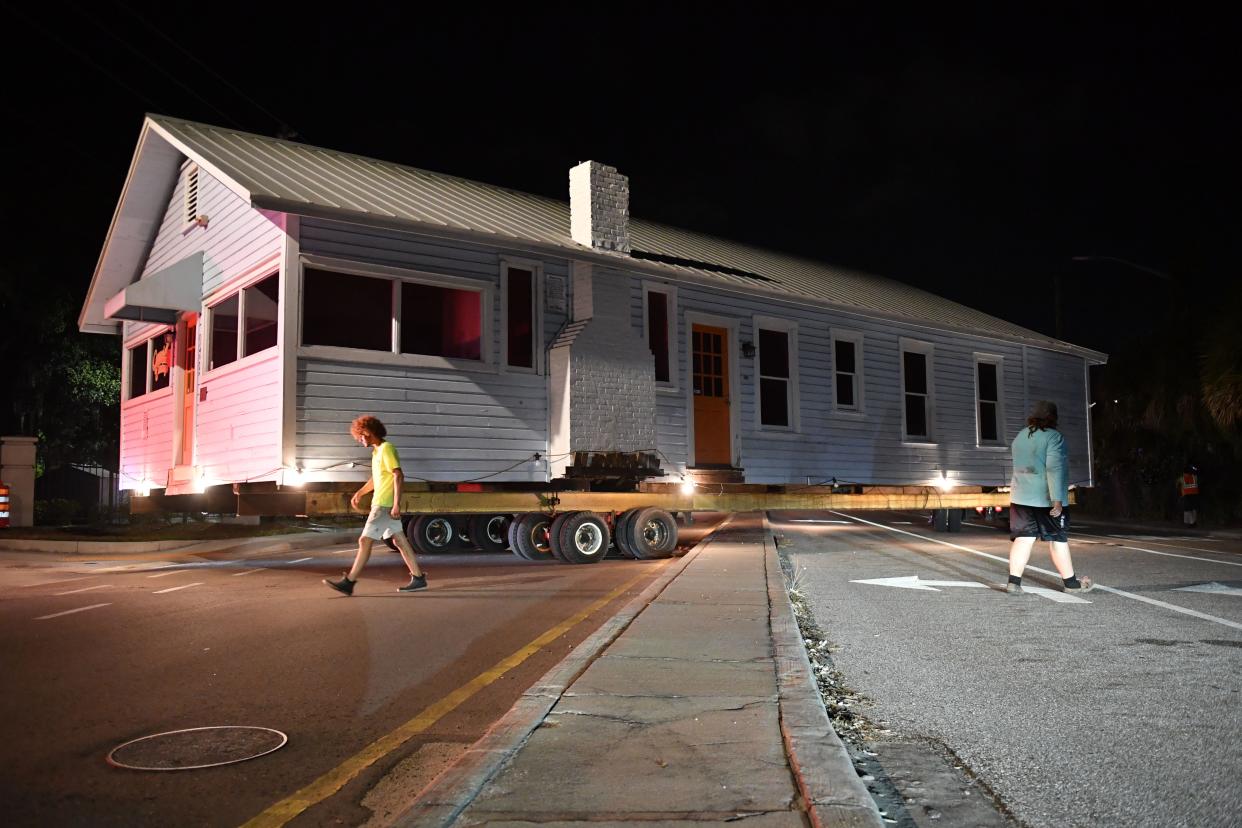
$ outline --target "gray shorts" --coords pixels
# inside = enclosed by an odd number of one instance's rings
[[[391,518],[391,506],[379,506],[371,509],[361,535],[376,540],[382,540],[402,533],[403,529],[400,519]]]

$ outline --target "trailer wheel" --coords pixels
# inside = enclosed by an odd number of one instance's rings
[[[484,515],[473,515],[469,522],[469,536],[478,547],[487,552],[504,552],[509,548],[508,530],[512,517],[506,514]]]
[[[631,524],[634,517],[641,509],[635,508],[626,511],[617,516],[614,522],[613,540],[618,550],[627,558],[637,559],[638,557],[631,548],[629,534]]]
[[[660,558],[669,556],[676,547],[678,530],[676,522],[667,511],[654,507],[650,507],[639,510],[629,523],[629,541],[632,552],[640,559]]]
[[[963,509],[956,508],[954,509],[948,509],[947,524],[947,532],[960,532],[962,527],[963,515]]]
[[[551,521],[548,515],[540,513],[526,513],[518,516],[510,526],[509,533],[510,548],[517,556],[530,561],[548,560],[552,555],[548,533]]]
[[[438,553],[450,551],[457,546],[458,533],[450,518],[444,515],[421,515],[411,522],[407,534],[416,552],[427,553]]]
[[[933,530],[937,532],[945,532],[949,531],[949,524],[948,509],[935,509],[932,514],[932,518],[931,522]]]
[[[554,517],[549,527],[549,540],[553,557],[565,563],[572,563],[564,555],[559,543],[560,531],[565,521],[572,515],[578,513],[568,512],[563,512]]]
[[[559,522],[559,530],[555,535],[554,550],[559,549],[560,557],[568,563],[578,564],[597,563],[605,557],[609,546],[610,536],[607,524],[601,516],[593,512],[582,511],[572,513],[554,523],[554,528]]]

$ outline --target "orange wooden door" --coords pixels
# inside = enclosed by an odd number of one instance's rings
[[[178,354],[180,366],[183,370],[183,402],[181,440],[181,449],[178,462],[182,465],[191,465],[193,460],[194,428],[194,409],[197,392],[195,383],[196,371],[196,333],[198,314],[191,313],[186,316]]]
[[[730,422],[730,402],[728,348],[728,336],[726,328],[692,325],[692,376],[694,400],[695,466],[714,465],[730,466],[732,462]]]

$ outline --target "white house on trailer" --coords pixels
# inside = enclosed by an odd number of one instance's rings
[[[570,170],[568,203],[376,160],[161,116],[148,116],[80,318],[80,330],[124,336],[121,460],[122,488],[182,495],[223,483],[362,480],[368,472],[347,432],[354,415],[372,412],[386,422],[409,478],[540,482],[562,476],[574,453],[650,452],[672,480],[716,469],[753,483],[859,482],[873,484],[1007,484],[1010,472],[1007,445],[1035,399],[1055,400],[1071,450],[1071,481],[1091,485],[1088,368],[1106,355],[1056,340],[897,282],[630,218],[628,180],[610,167],[589,161]]]

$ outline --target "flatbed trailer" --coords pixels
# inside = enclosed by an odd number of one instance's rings
[[[936,487],[709,484],[686,488],[676,484],[639,484],[636,491],[592,491],[547,488],[522,491],[507,490],[503,485],[483,486],[461,484],[454,490],[403,491],[400,504],[408,536],[417,551],[425,553],[461,548],[463,544],[491,551],[506,549],[527,560],[553,558],[568,563],[595,563],[603,558],[611,543],[626,557],[643,559],[670,556],[677,547],[677,513],[692,521],[694,512],[724,513],[791,510],[932,510],[932,526],[939,531],[959,531],[966,510],[997,510],[1009,506],[1009,490],[962,486],[946,492]],[[306,515],[343,515],[357,512],[350,507],[351,491],[306,491]]]
[[[592,563],[601,560],[613,544],[621,554],[638,559],[666,557],[677,549],[678,513],[691,522],[695,512],[930,510],[936,531],[958,532],[966,510],[998,510],[1009,506],[1008,487],[953,487],[846,484],[822,485],[716,483],[680,484],[643,481],[620,487],[613,481],[597,481],[563,479],[547,483],[450,483],[407,481],[399,501],[406,533],[417,552],[430,553],[471,548],[511,552],[526,560],[555,559],[568,563]],[[263,483],[216,487],[199,495],[133,497],[133,512],[186,511],[233,512],[242,515],[344,516],[359,513],[349,505],[358,484],[339,482],[294,487]]]

